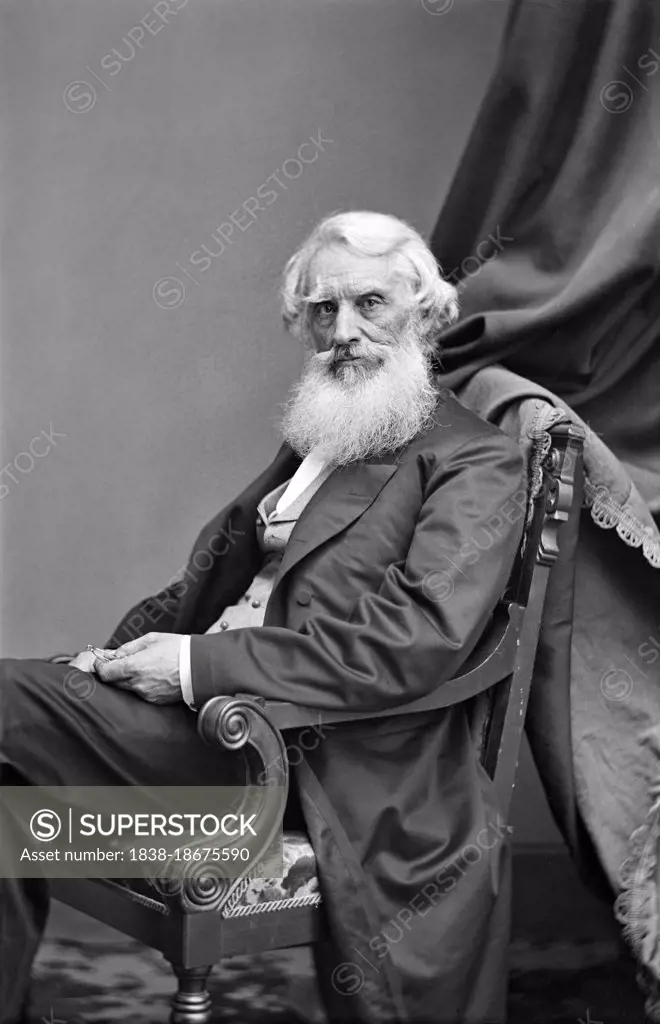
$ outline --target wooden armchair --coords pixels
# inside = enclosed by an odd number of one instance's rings
[[[433,714],[456,700],[457,691],[469,702],[475,750],[495,784],[503,819],[508,819],[549,574],[558,553],[558,528],[572,507],[576,474],[582,471],[582,433],[565,422],[550,428],[544,440],[535,438],[530,467],[530,503],[523,538],[506,591],[483,638],[463,666],[461,675],[439,686],[435,692],[409,704],[377,713],[324,712],[287,703],[268,702],[245,695],[211,698],[198,713],[198,731],[206,742],[215,742],[230,750],[245,748],[254,767],[254,783],[265,784],[270,779],[288,787],[289,769],[282,731],[392,715]],[[305,834],[284,832],[284,880],[228,879],[192,874],[175,885],[156,879],[52,879],[51,892],[55,898],[158,950],[170,961],[179,981],[172,1002],[171,1024],[204,1024],[211,1019],[211,1000],[205,985],[213,965],[226,957],[310,944],[323,934],[325,923],[311,846]]]

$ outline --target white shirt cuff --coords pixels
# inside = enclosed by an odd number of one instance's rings
[[[191,635],[184,635],[182,638],[179,653],[179,673],[183,698],[186,703],[192,710],[197,711],[197,707],[195,706],[192,685],[192,678],[190,653]]]

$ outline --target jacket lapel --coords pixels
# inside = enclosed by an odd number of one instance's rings
[[[349,526],[368,509],[385,485],[396,471],[397,462],[380,461],[356,463],[336,469],[315,493],[303,511],[290,536],[274,584],[273,595],[287,574],[304,558],[318,547]]]
[[[210,548],[209,539],[219,533],[230,534],[229,524],[239,539],[229,546],[221,559],[223,572],[218,572],[216,563],[207,571],[191,568],[188,578],[190,583],[187,595],[183,601],[174,627],[176,632],[204,632],[226,605],[235,602],[249,585],[260,566],[262,557],[256,538],[257,507],[263,497],[293,474],[301,461],[288,446],[283,444],[273,463],[233,502],[205,527],[195,546],[195,554]],[[357,463],[334,470],[312,497],[302,512],[289,538],[268,604],[267,620],[271,618],[276,603],[273,599],[280,589],[280,584],[295,565],[318,547],[346,528],[365,512],[397,469],[397,462],[393,459]]]
[[[283,444],[272,463],[233,501],[205,526],[198,538],[183,578],[186,586],[174,627],[174,632],[204,632],[226,605],[234,602],[245,590],[260,567],[262,559],[256,536],[257,506],[263,496],[288,479],[298,467],[300,460],[287,444]]]

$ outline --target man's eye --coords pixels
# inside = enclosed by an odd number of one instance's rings
[[[381,300],[376,296],[365,296],[361,301],[362,307],[368,310],[372,310],[376,308],[381,305]]]
[[[334,311],[334,304],[329,301],[325,301],[317,304],[316,310],[317,314],[323,317],[327,317],[332,315]]]

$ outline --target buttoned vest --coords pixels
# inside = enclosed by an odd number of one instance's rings
[[[261,626],[264,620],[266,608],[286,546],[294,526],[309,501],[335,468],[331,463],[322,469],[297,498],[280,512],[276,513],[276,505],[290,483],[286,481],[265,496],[258,506],[257,539],[263,555],[262,565],[246,592],[238,602],[225,608],[219,618],[206,632],[213,633],[235,628]]]

